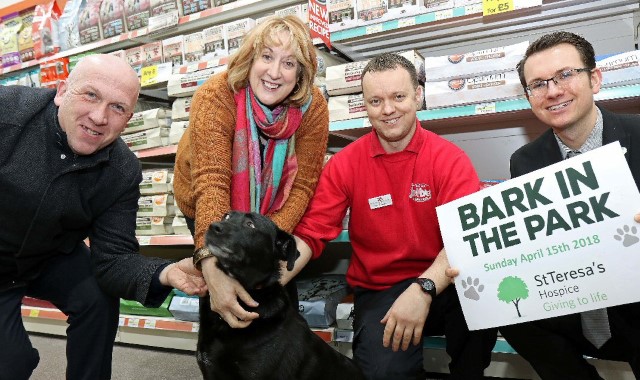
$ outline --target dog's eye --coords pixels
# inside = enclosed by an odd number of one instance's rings
[[[250,221],[246,221],[245,224],[246,226],[251,228],[255,228],[255,226],[253,222],[249,220]]]

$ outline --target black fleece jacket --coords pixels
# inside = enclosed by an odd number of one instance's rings
[[[135,227],[141,177],[140,162],[119,137],[114,143],[92,155],[80,156],[73,153],[67,144],[66,135],[58,125],[58,107],[54,104],[55,90],[16,86],[0,86],[0,103],[2,107],[0,114],[0,290],[16,282],[25,282],[37,276],[50,257],[69,253],[85,239],[89,237],[93,270],[101,287],[112,296],[136,300],[149,306],[157,306],[159,300],[168,294],[170,288],[158,287],[157,270],[170,261],[140,256],[138,243],[135,237]]]

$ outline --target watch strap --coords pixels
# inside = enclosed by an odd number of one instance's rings
[[[193,255],[193,264],[196,269],[201,270],[201,261],[206,258],[214,256],[212,255],[214,254],[210,252],[207,247],[203,247],[196,250]]]

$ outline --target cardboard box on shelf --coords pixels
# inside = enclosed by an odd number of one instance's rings
[[[357,93],[362,91],[361,82],[361,78],[362,72],[368,62],[368,60],[353,62],[340,65],[327,67],[326,72],[326,87],[329,95],[339,95],[353,93]],[[425,82],[425,61],[421,54],[415,50],[410,50],[397,53],[412,62],[416,68],[419,83]]]
[[[625,52],[597,60],[596,65],[602,71],[602,86],[605,87],[615,86],[629,84],[640,83],[640,53],[637,49],[633,51]]]
[[[328,0],[326,3],[326,10],[328,14],[329,31],[332,32],[356,27],[358,18],[356,17],[357,11],[356,0]]]
[[[216,25],[202,30],[204,46],[204,53],[202,60],[208,60],[219,59],[228,56],[228,43],[226,38],[224,25]]]
[[[255,25],[255,20],[251,18],[245,18],[225,24],[225,33],[227,41],[228,54],[230,55],[236,51],[240,46],[244,37]]]
[[[124,0],[124,13],[127,29],[129,31],[131,31],[146,27],[148,26],[148,20],[150,15],[150,11],[151,5],[150,0]]]
[[[485,74],[515,70],[517,64],[523,57],[530,42],[527,41],[516,44],[503,46],[464,53],[433,57],[424,57],[426,81],[433,82],[448,79],[475,76]]]
[[[171,62],[174,70],[176,69],[184,63],[184,35],[180,35],[172,37],[162,40],[162,49],[164,62]]]
[[[136,236],[146,236],[169,235],[173,234],[172,221],[173,223],[173,216],[168,217],[160,216],[136,216],[136,227],[135,232]]]
[[[428,109],[478,103],[482,103],[515,98],[524,96],[524,91],[520,82],[517,72],[515,70],[505,72],[483,75],[475,77],[452,79],[435,82],[426,82],[424,86],[426,108]]]

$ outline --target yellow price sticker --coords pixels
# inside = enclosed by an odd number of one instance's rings
[[[493,15],[510,11],[514,11],[514,0],[483,0],[482,5],[483,3],[483,16]]]
[[[40,312],[40,310],[36,309],[30,309],[29,312],[29,317],[38,317]]]
[[[142,86],[146,86],[154,84],[157,82],[158,72],[158,67],[154,65],[154,66],[143,67],[141,71],[141,84]]]

